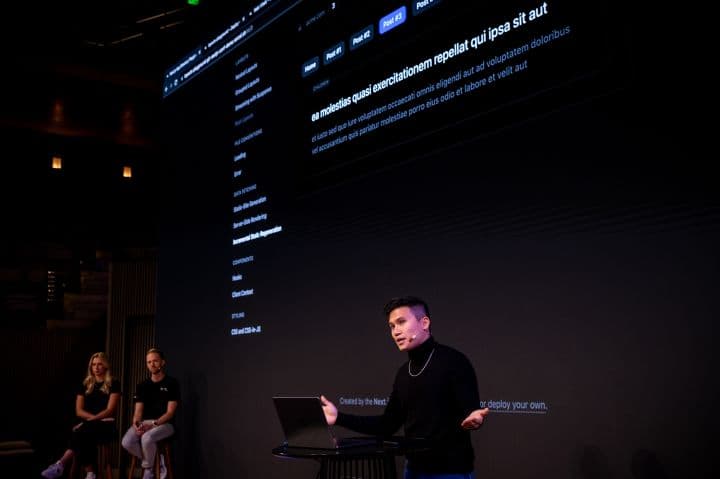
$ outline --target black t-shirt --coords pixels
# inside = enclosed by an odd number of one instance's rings
[[[178,381],[176,379],[166,375],[161,381],[154,382],[149,378],[137,386],[136,394],[134,398],[136,403],[143,403],[143,414],[142,419],[156,419],[166,413],[168,402],[173,401],[180,402],[180,390]]]
[[[110,394],[115,393],[121,393],[121,388],[120,383],[117,379],[113,378],[110,387],[109,393],[105,393],[101,389],[103,382],[96,382],[91,391],[88,394],[87,388],[82,382],[77,391],[77,396],[84,396],[84,409],[91,414],[97,414],[107,408],[109,400]]]

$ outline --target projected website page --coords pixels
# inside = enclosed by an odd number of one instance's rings
[[[410,3],[374,2],[261,2],[253,18],[253,9],[239,21],[166,74],[166,95],[196,95],[218,113],[189,119],[205,168],[225,168],[224,180],[216,186],[233,190],[215,207],[228,213],[225,224],[231,236],[225,267],[217,273],[230,293],[226,302],[230,313],[221,319],[227,336],[261,335],[272,325],[264,312],[278,290],[261,288],[258,275],[269,266],[260,251],[277,251],[299,241],[309,228],[338,227],[314,214],[306,223],[292,224],[308,207],[296,206],[297,202],[330,201],[313,199],[320,191],[335,188],[327,197],[344,196],[342,183],[398,166],[393,175],[406,175],[409,184],[417,167],[406,163],[435,154],[447,162],[442,169],[464,169],[470,174],[485,165],[500,162],[477,146],[461,146],[531,119],[559,106],[604,93],[609,87],[600,83],[608,67],[608,34],[601,3],[589,8],[570,2],[449,2],[425,0]],[[445,191],[451,186],[438,180],[432,191]],[[189,84],[211,67],[217,70]],[[328,238],[323,232],[315,241]],[[377,191],[382,196],[394,193]]]
[[[659,279],[682,266],[669,254],[661,264],[649,261],[658,251],[679,248],[674,217],[655,205],[666,191],[644,176],[643,190],[631,183],[647,171],[625,166],[623,184],[607,165],[648,147],[627,115],[651,115],[622,109],[632,77],[621,14],[608,3],[560,0],[471,2],[443,0],[336,2],[276,0],[256,3],[166,71],[163,88],[167,113],[164,122],[172,174],[168,179],[160,266],[159,333],[190,393],[193,432],[209,443],[232,443],[236,437],[253,439],[243,447],[194,445],[204,453],[188,459],[187,470],[218,475],[239,469],[269,477],[300,477],[306,464],[277,464],[268,452],[283,440],[270,397],[277,395],[327,395],[344,412],[379,415],[387,403],[395,373],[407,358],[391,341],[382,306],[390,297],[413,294],[430,303],[433,337],[465,353],[477,371],[482,407],[489,407],[495,424],[473,434],[479,469],[497,477],[531,477],[538,464],[555,477],[569,477],[568,463],[588,435],[616,418],[606,405],[617,400],[607,368],[625,371],[626,394],[643,397],[643,387],[630,384],[642,368],[619,363],[628,351],[612,337],[612,331],[646,331],[646,324],[632,312],[647,306],[663,318],[674,313],[655,292]],[[626,433],[606,451],[614,460],[643,441]],[[636,242],[632,234],[662,224],[650,241]],[[633,299],[614,277],[623,277],[639,289]],[[658,353],[650,340],[637,346],[653,358]],[[683,303],[686,285],[677,285],[673,301]],[[647,258],[649,267],[635,271],[626,265]],[[657,415],[640,413],[637,424],[651,424]],[[525,461],[510,460],[513,440]],[[220,431],[205,425],[222,423]]]

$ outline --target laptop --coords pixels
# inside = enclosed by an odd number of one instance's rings
[[[328,425],[322,408],[320,397],[274,396],[273,400],[285,437],[284,445],[290,447],[326,449],[334,449],[363,446],[378,445],[378,439],[370,437],[338,438],[333,431],[332,426]]]

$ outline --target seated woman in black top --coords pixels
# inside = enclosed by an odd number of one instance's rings
[[[78,389],[76,399],[76,414],[81,422],[73,427],[69,447],[58,461],[47,468],[40,474],[47,479],[54,479],[62,476],[66,466],[75,455],[80,465],[84,466],[86,471],[85,479],[95,479],[94,465],[97,455],[97,445],[111,441],[116,433],[114,415],[119,403],[120,393],[120,382],[111,376],[109,360],[104,352],[98,352],[91,356],[88,366],[88,374]]]

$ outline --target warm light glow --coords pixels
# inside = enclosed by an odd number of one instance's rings
[[[64,105],[61,99],[56,99],[53,104],[52,111],[52,122],[58,124],[63,123],[64,119]]]
[[[123,110],[121,118],[121,130],[123,134],[128,135],[133,135],[135,132],[135,126],[134,113],[132,107],[128,106]]]
[[[129,166],[124,166],[123,169],[123,177],[126,178],[131,178],[132,176],[132,168]]]
[[[53,156],[52,159],[52,169],[62,169],[62,158],[58,156]]]

